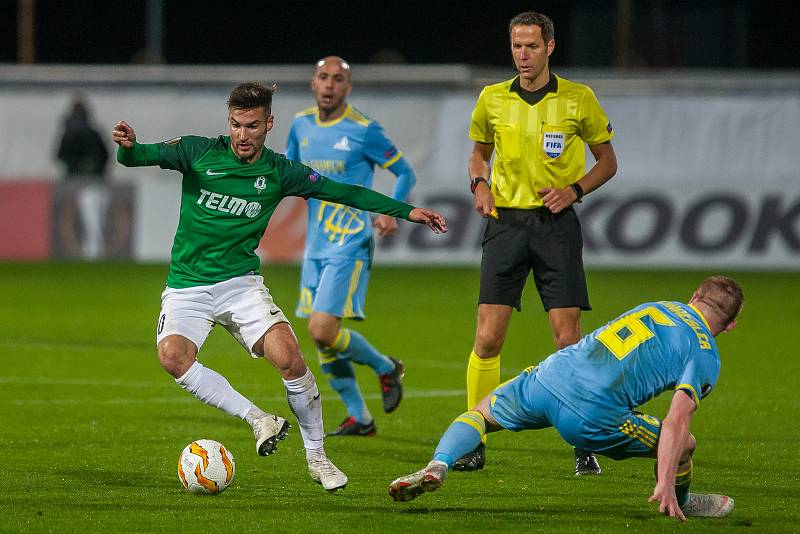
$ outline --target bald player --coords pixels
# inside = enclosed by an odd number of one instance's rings
[[[318,349],[321,368],[345,404],[348,415],[336,430],[326,435],[333,436],[371,436],[376,434],[375,421],[366,404],[356,380],[353,363],[369,366],[378,377],[382,393],[384,411],[389,414],[397,408],[402,398],[403,362],[382,353],[355,329],[343,328],[343,319],[364,320],[364,307],[374,248],[374,232],[383,237],[396,232],[397,223],[393,217],[380,215],[373,221],[367,212],[331,202],[308,199],[308,223],[301,279],[301,295],[295,315],[308,319],[309,332]],[[287,158],[300,162],[339,182],[371,188],[376,165],[392,172],[396,177],[392,198],[402,201],[407,198],[416,181],[415,173],[403,154],[387,136],[379,123],[363,114],[346,101],[352,90],[350,65],[341,57],[329,56],[317,62],[311,83],[316,105],[297,113],[291,126],[286,149]]]

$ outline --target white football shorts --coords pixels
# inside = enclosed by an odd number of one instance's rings
[[[221,325],[254,357],[261,357],[252,350],[259,340],[273,325],[283,322],[289,322],[282,311],[274,302],[268,290],[264,285],[262,275],[245,275],[212,285],[178,289],[167,287],[161,296],[161,310],[158,320],[156,343],[158,343],[167,336],[176,334],[185,337],[194,343],[199,351],[214,325]]]

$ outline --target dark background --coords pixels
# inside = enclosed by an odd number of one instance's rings
[[[164,0],[162,61],[173,64],[221,63],[246,64],[310,63],[327,54],[339,54],[354,63],[399,62],[414,63],[462,63],[492,66],[508,65],[507,21],[518,12],[534,9],[554,18],[557,47],[552,63],[571,67],[796,69],[800,67],[799,6],[789,1],[723,0],[631,0],[630,37],[624,51],[615,40],[620,0],[593,0],[521,2],[509,1],[349,2],[255,1],[239,2]],[[35,1],[35,58],[37,63],[137,63],[159,61],[145,53],[146,1]],[[0,0],[0,63],[17,62],[17,11],[20,0]]]

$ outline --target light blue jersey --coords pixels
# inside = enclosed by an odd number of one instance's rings
[[[392,198],[405,201],[416,180],[414,173],[401,152],[392,144],[379,124],[348,105],[342,117],[328,122],[319,122],[318,107],[309,108],[297,114],[292,123],[287,142],[286,157],[292,160],[301,162],[335,181],[372,188],[374,165],[389,169],[397,178]],[[308,199],[308,224],[304,255],[305,259],[346,258],[370,260],[373,246],[373,234],[370,214],[350,207],[314,199]]]
[[[672,389],[686,391],[698,405],[716,384],[720,370],[720,360],[715,340],[703,316],[693,306],[681,303],[664,301],[643,304],[624,314],[607,325],[596,330],[577,343],[553,354],[541,363],[536,374],[536,381],[581,417],[603,428],[614,429],[637,407],[664,391]]]

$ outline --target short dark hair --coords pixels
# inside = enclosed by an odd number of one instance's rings
[[[231,91],[227,103],[229,109],[237,109],[248,110],[263,107],[268,115],[270,114],[273,94],[275,90],[275,86],[267,87],[257,82],[246,82],[238,85]]]
[[[744,303],[744,297],[742,288],[734,279],[725,276],[717,275],[708,278],[702,282],[695,292],[695,299],[704,303],[718,314],[724,325],[727,325],[737,318],[743,307]]]
[[[543,39],[545,44],[554,39],[554,26],[552,20],[546,15],[536,12],[530,11],[521,13],[513,18],[511,20],[509,24],[509,35],[510,35],[513,27],[523,25],[536,25],[540,27]]]

